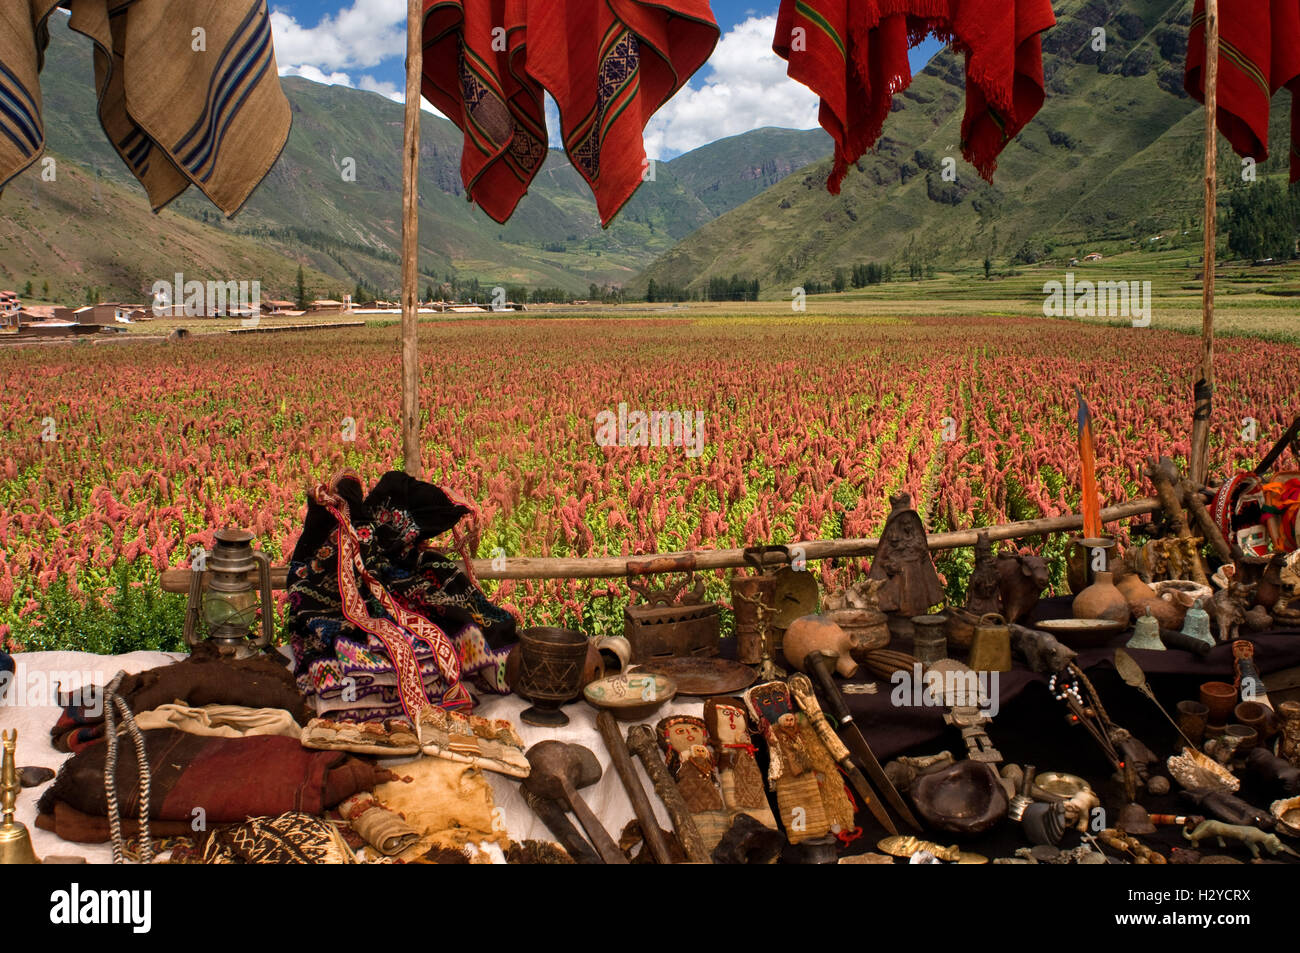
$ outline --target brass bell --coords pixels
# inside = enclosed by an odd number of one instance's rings
[[[1003,672],[1011,670],[1012,666],[1010,631],[1005,619],[1000,614],[990,613],[983,616],[975,626],[970,652],[969,667],[978,672]]]
[[[1210,620],[1209,615],[1202,606],[1203,599],[1197,599],[1193,606],[1187,610],[1183,627],[1181,631],[1185,635],[1207,644],[1212,647],[1216,644],[1210,630]]]
[[[17,797],[21,786],[17,774],[15,754],[17,731],[5,731],[0,736],[3,742],[3,761],[0,767],[0,807],[3,817],[0,827],[0,864],[40,864],[33,848],[30,835],[25,825],[14,820]]]
[[[1149,606],[1146,613],[1137,620],[1134,634],[1126,644],[1128,649],[1138,649],[1164,651],[1166,647],[1160,637],[1159,623],[1149,612]]]

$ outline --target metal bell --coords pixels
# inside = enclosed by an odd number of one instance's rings
[[[1005,619],[1000,614],[990,613],[982,617],[975,627],[970,652],[969,667],[978,672],[1002,672],[1011,671],[1012,665],[1010,631]]]
[[[1138,619],[1135,625],[1135,633],[1125,645],[1130,649],[1138,649],[1164,651],[1166,647],[1160,637],[1159,622],[1149,614],[1149,606],[1146,613]]]
[[[1203,599],[1197,599],[1193,606],[1186,613],[1183,627],[1181,631],[1185,635],[1207,644],[1212,647],[1216,644],[1210,630],[1210,621],[1209,614],[1202,607]]]

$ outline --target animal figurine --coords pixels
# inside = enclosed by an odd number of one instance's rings
[[[824,612],[847,609],[879,611],[878,591],[885,585],[883,580],[867,578],[845,589],[829,593],[824,600]]]
[[[981,617],[987,614],[1003,614],[1003,608],[998,560],[994,556],[987,532],[982,532],[977,535],[977,542],[975,548],[975,565],[969,584],[965,608],[977,617]]]
[[[1132,547],[1125,557],[1143,582],[1149,584],[1155,581],[1169,578],[1169,561],[1167,553],[1167,539],[1153,539],[1138,547]]]
[[[1174,538],[1165,540],[1168,565],[1168,579],[1188,579],[1193,578],[1193,567],[1198,564],[1199,556],[1199,550],[1204,540],[1200,537],[1188,537],[1186,538]]]
[[[1261,845],[1271,856],[1283,853],[1300,858],[1300,854],[1283,844],[1275,834],[1267,834],[1253,827],[1228,824],[1213,820],[1204,820],[1191,830],[1183,829],[1184,837],[1198,847],[1200,840],[1211,837],[1216,838],[1220,847],[1226,847],[1226,839],[1236,840],[1245,846],[1255,859],[1259,859]]]
[[[1078,653],[1064,645],[1048,633],[1012,624],[1010,628],[1012,647],[1016,654],[1023,658],[1032,671],[1045,675],[1054,675],[1064,670],[1068,664],[1076,658]]]
[[[1217,626],[1220,641],[1227,642],[1236,641],[1240,627],[1246,623],[1247,615],[1253,599],[1252,587],[1242,585],[1236,581],[1233,574],[1228,574],[1228,588],[1216,590],[1204,607]]]
[[[1002,615],[1010,623],[1021,621],[1037,606],[1043,591],[1047,588],[1050,578],[1044,559],[1031,553],[999,555],[996,563],[999,579],[999,591],[1003,609]]]

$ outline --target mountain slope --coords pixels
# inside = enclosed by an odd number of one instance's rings
[[[56,295],[79,299],[83,288],[97,287],[117,296],[134,297],[155,278],[149,244],[173,229],[171,215],[190,220],[220,248],[258,246],[223,266],[220,254],[207,261],[214,277],[261,277],[239,270],[247,267],[294,274],[300,261],[308,268],[309,286],[334,296],[360,282],[392,294],[400,283],[402,106],[376,94],[289,77],[281,80],[293,108],[293,131],[279,162],[236,219],[226,222],[196,189],[187,193],[158,218],[134,215],[145,203],[143,193],[108,143],[95,113],[91,44],[54,15],[42,86],[48,146],[60,167],[81,166],[86,174],[47,184],[31,170],[14,183],[0,202],[0,224],[20,216],[28,223],[22,248],[0,228],[0,284],[20,284],[39,270]],[[681,239],[791,171],[790,143],[800,164],[830,153],[830,140],[818,131],[758,130],[702,159],[689,154],[656,165],[654,181],[645,183],[608,230],[601,230],[591,191],[561,153],[553,151],[510,222],[500,226],[466,201],[460,179],[461,133],[448,121],[426,113],[421,116],[421,285],[457,274],[485,282],[586,290],[589,283],[625,282]],[[47,218],[56,196],[83,215],[81,226],[99,236],[104,250],[60,248],[55,240],[57,221]],[[98,183],[98,198],[76,199],[61,188]],[[66,259],[79,261],[79,270],[66,273],[44,265]],[[264,281],[265,293],[286,296],[292,288]],[[710,171],[725,189],[702,185]],[[355,168],[355,181],[345,180],[346,168]]]
[[[985,182],[960,158],[960,126],[965,103],[963,62],[949,50],[943,52],[897,97],[878,146],[851,170],[840,197],[826,193],[829,159],[807,168],[710,223],[662,257],[630,286],[642,290],[651,278],[661,285],[699,289],[711,275],[759,276],[766,296],[781,296],[805,280],[827,281],[838,268],[873,262],[947,265],[984,259],[1033,261],[1049,255],[1066,257],[1164,235],[1163,242],[1196,241],[1182,233],[1200,227],[1203,110],[1181,91],[1190,6],[1165,0],[1064,0],[1054,4],[1059,23],[1042,38],[1049,98],[1037,118],[1003,151],[993,185]],[[1273,105],[1273,158],[1259,166],[1259,175],[1284,173],[1289,96],[1281,93]],[[1220,166],[1224,189],[1242,186],[1235,156],[1222,140]],[[1093,26],[1105,27],[1108,47],[1102,54],[1091,49]],[[945,158],[956,159],[957,182],[944,180]]]

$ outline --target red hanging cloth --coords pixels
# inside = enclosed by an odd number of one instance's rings
[[[464,132],[461,176],[469,197],[497,222],[506,222],[540,169],[548,150],[542,88],[523,70],[523,49],[527,0],[425,0],[422,95]]]
[[[1056,23],[1048,0],[782,0],[773,50],[789,62],[789,74],[821,96],[820,121],[835,141],[835,159],[827,190],[836,195],[849,166],[876,143],[892,105],[893,95],[911,84],[908,47],[934,32],[966,55],[967,104],[962,126],[962,152],[984,178],[991,180],[999,153],[1037,113],[1045,97],[1039,34]]]
[[[461,175],[471,198],[499,223],[508,219],[548,154],[542,89],[553,95],[560,112],[564,146],[575,169],[587,180],[595,195],[603,226],[608,224],[640,185],[647,165],[642,132],[652,116],[706,62],[720,35],[706,0],[659,2],[622,0],[425,0],[423,95],[466,133]]]
[[[1290,149],[1292,182],[1300,181],[1300,0],[1219,0],[1220,42],[1217,102],[1217,125],[1238,155],[1262,161],[1269,157],[1268,137],[1271,97],[1284,87],[1292,91],[1293,101]],[[1204,0],[1197,0],[1189,37],[1184,89],[1197,101],[1205,103],[1206,28]]]

